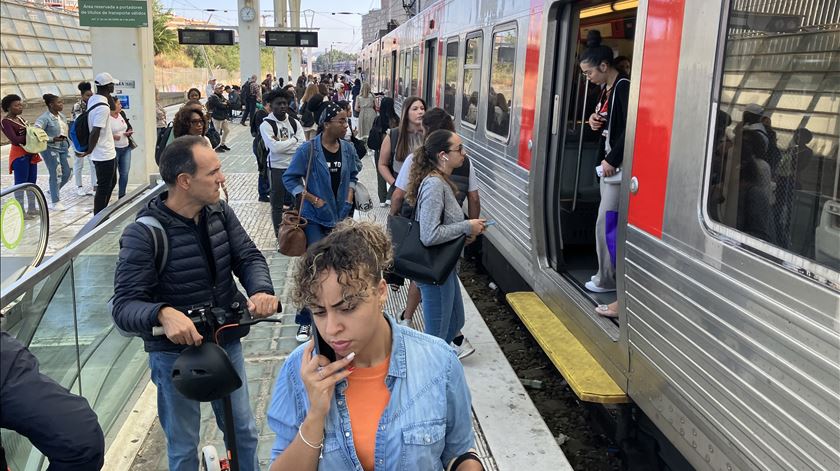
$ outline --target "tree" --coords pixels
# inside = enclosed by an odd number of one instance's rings
[[[332,49],[317,57],[314,63],[315,70],[326,71],[331,71],[335,64],[343,62],[355,62],[358,56],[356,54],[352,54],[336,49]]]
[[[167,27],[168,23],[172,20],[173,15],[171,10],[164,10],[163,6],[159,0],[155,0],[153,4],[153,38],[154,52],[155,56],[168,53],[173,52],[179,49],[179,44],[176,32]]]

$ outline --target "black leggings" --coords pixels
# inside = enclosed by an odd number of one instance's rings
[[[117,158],[105,161],[93,161],[96,172],[97,180],[97,185],[94,200],[93,214],[95,215],[107,206],[117,182]]]
[[[282,178],[287,168],[276,169],[270,167],[270,198],[272,222],[274,230],[276,236],[282,221],[283,207],[285,205],[290,207],[294,205],[294,200],[290,192],[287,191],[283,183]]]

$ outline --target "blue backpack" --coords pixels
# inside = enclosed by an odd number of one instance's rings
[[[82,113],[73,121],[69,127],[69,137],[76,152],[83,153],[88,151],[90,132],[88,120],[88,116],[91,111],[97,107],[102,105],[106,105],[106,103],[98,103],[93,106]]]

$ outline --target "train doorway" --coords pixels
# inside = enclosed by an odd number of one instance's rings
[[[425,41],[424,52],[425,61],[423,81],[423,96],[427,105],[430,109],[435,103],[435,92],[437,85],[435,79],[436,76],[435,71],[435,64],[437,45],[437,38]]]
[[[599,31],[603,44],[611,48],[615,57],[622,56],[632,61],[637,1],[614,2],[575,2],[557,10],[556,42],[553,81],[553,102],[546,174],[545,213],[547,232],[547,256],[550,267],[576,286],[597,304],[608,304],[616,300],[615,292],[597,293],[584,288],[598,271],[598,258],[596,252],[596,223],[601,195],[596,169],[603,157],[599,144],[600,132],[593,131],[587,122],[589,116],[594,112],[602,92],[601,87],[590,82],[580,69],[579,59],[586,46],[587,33],[592,30]]]

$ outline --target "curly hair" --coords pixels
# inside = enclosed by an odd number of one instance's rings
[[[382,280],[384,270],[392,264],[392,246],[390,236],[376,223],[346,219],[337,225],[335,229],[323,239],[309,247],[298,262],[293,279],[292,298],[294,303],[300,306],[311,306],[315,304],[321,288],[321,277],[332,269],[336,272],[343,299],[358,298],[366,299],[371,293],[371,288]]]
[[[176,138],[181,136],[188,135],[191,125],[190,121],[193,113],[198,113],[204,121],[203,134],[206,133],[208,126],[208,119],[204,112],[203,107],[200,102],[194,100],[188,102],[180,108],[173,119],[173,134]]]
[[[412,166],[409,175],[409,181],[406,196],[406,200],[411,206],[416,206],[419,188],[424,179],[434,172],[438,173],[440,177],[444,179],[454,191],[458,191],[451,181],[445,174],[437,172],[439,161],[438,153],[449,150],[450,140],[456,133],[446,129],[439,129],[428,134],[423,145],[417,148],[414,153]]]

